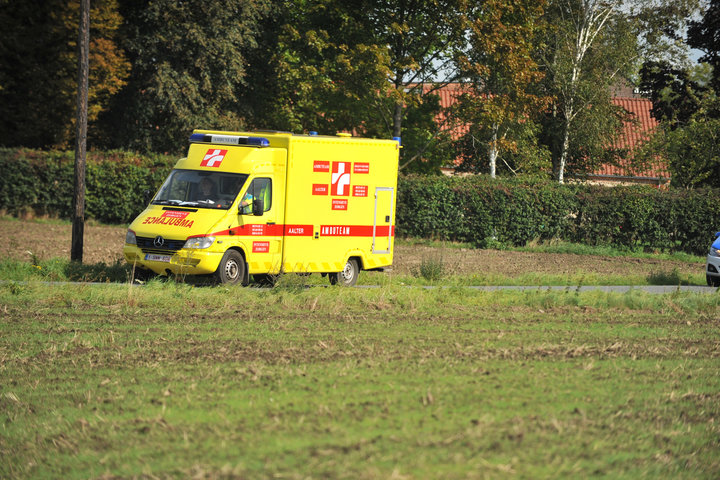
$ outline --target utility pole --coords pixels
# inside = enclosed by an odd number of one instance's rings
[[[89,59],[89,24],[90,0],[80,0],[80,18],[78,36],[78,82],[75,155],[75,182],[73,206],[71,260],[82,262],[85,210],[85,175],[87,131],[88,93]]]

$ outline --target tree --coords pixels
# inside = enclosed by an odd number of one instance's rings
[[[368,13],[369,28],[375,43],[387,47],[389,56],[389,66],[388,79],[392,85],[392,108],[382,113],[391,117],[392,132],[392,136],[399,137],[402,133],[403,109],[420,97],[433,93],[444,84],[457,78],[457,73],[451,70],[453,53],[464,43],[465,31],[462,24],[467,5],[464,0],[404,0],[399,2],[383,0],[363,0],[360,8]],[[429,83],[434,84],[434,88],[424,90],[423,85]],[[445,81],[437,81],[442,71],[445,75]]]
[[[403,115],[402,142],[404,146],[401,155],[400,170],[409,173],[440,174],[440,167],[448,165],[455,156],[453,145],[452,125],[447,119],[448,115],[440,103],[440,96],[433,94],[427,94],[411,105],[406,105]]]
[[[697,112],[684,124],[671,128],[667,125],[662,124],[653,137],[644,147],[641,153],[644,160],[660,157],[666,159],[671,175],[671,184],[676,187],[687,188],[705,187],[720,188],[720,118],[708,116],[708,111],[720,111],[720,101],[716,98],[706,97]]]
[[[452,63],[452,54],[464,40],[460,22],[465,0],[441,0],[429,2],[418,0],[395,2],[376,0],[319,0],[313,1],[290,2],[268,20],[267,33],[262,40],[267,47],[265,65],[253,60],[253,78],[263,78],[253,88],[255,120],[268,117],[274,127],[296,131],[318,130],[325,131],[350,130],[362,135],[379,137],[404,136],[401,166],[411,168],[418,161],[432,159],[434,163],[447,160],[447,135],[435,121],[442,118],[434,93],[454,77],[447,69]],[[447,74],[442,82],[435,82],[441,70]],[[403,135],[404,126],[409,126],[410,135]],[[406,125],[407,120],[418,123]]]
[[[644,146],[640,156],[646,162],[656,158],[666,159],[672,177],[671,185],[684,188],[707,187],[720,187],[720,111],[720,102],[717,95],[720,84],[720,39],[717,34],[720,26],[720,1],[711,0],[700,21],[689,21],[687,43],[694,48],[701,49],[704,53],[698,66],[691,68],[666,62],[646,62],[641,72],[643,89],[649,91],[653,104],[653,116],[660,121],[660,125],[650,142]]]
[[[255,47],[260,18],[268,11],[268,0],[190,1],[155,0],[144,2],[124,0],[121,11],[126,21],[122,26],[123,45],[132,63],[132,70],[126,86],[115,98],[111,114],[103,116],[103,126],[109,134],[104,141],[106,146],[127,148],[143,151],[162,151],[175,152],[183,149],[193,128],[241,129],[244,125],[246,113],[239,101],[245,83],[246,65],[245,54]]]
[[[653,103],[653,116],[666,127],[673,128],[686,124],[699,108],[710,83],[702,78],[705,74],[705,67],[691,65],[689,59],[689,46],[709,52],[699,61],[707,61],[717,58],[717,48],[720,44],[712,38],[717,31],[713,24],[713,8],[712,3],[701,22],[690,20],[700,12],[700,0],[681,0],[669,2],[665,0],[655,0],[649,5],[644,5],[632,14],[639,24],[644,40],[643,44],[645,61],[640,71],[640,89],[650,97]],[[687,30],[687,41],[681,34]],[[715,41],[715,55],[711,52]]]
[[[636,34],[639,40],[638,46],[644,61],[670,64],[675,68],[688,68],[691,64],[691,53],[685,40],[685,36],[691,19],[699,12],[700,6],[705,0],[624,0],[620,7],[624,14],[628,23]]]
[[[653,104],[652,115],[666,127],[672,129],[687,124],[700,107],[703,96],[707,90],[691,78],[690,72],[686,69],[678,67],[673,67],[667,62],[651,62],[644,63],[640,73],[641,80],[640,85],[641,90],[647,92]]]
[[[714,119],[691,120],[685,127],[667,132],[663,135],[660,145],[664,155],[668,160],[672,177],[672,185],[686,188],[703,187],[720,188],[720,119]]]
[[[68,1],[53,0],[47,1],[30,0],[22,2],[3,2],[0,12],[0,109],[3,113],[0,119],[0,144],[8,146],[46,147],[70,147],[74,134],[74,123],[77,88],[77,53],[76,48],[80,5],[78,0]],[[124,83],[129,71],[129,64],[118,44],[118,29],[121,21],[116,0],[93,0],[91,7],[89,97],[88,121],[93,123],[108,106],[110,100]]]
[[[251,123],[258,127],[299,132],[316,131],[327,133],[362,130],[374,106],[375,98],[387,91],[387,69],[388,59],[384,48],[368,41],[372,39],[367,32],[364,15],[348,2],[333,0],[277,3],[263,23],[258,48],[249,53],[248,88],[244,97],[253,112]]]
[[[628,78],[637,58],[636,37],[619,8],[619,2],[604,2],[596,0],[555,0],[548,9],[547,20],[553,27],[541,50],[540,57],[546,75],[543,85],[546,95],[556,99],[544,121],[543,138],[552,151],[553,170],[555,177],[560,183],[564,182],[567,167],[570,163],[576,173],[583,173],[593,158],[587,156],[601,151],[617,133],[622,121],[622,112],[612,106],[610,99],[610,87],[622,78]],[[580,137],[576,136],[578,124],[584,127],[589,136]]]
[[[698,60],[712,66],[713,70],[712,78],[710,84],[717,94],[720,94],[720,34],[720,0],[711,0],[706,11],[704,13],[701,21],[690,21],[689,25],[687,42],[691,47],[702,50],[705,54]]]
[[[530,159],[543,158],[534,153],[534,119],[546,107],[551,99],[533,93],[533,85],[543,77],[538,65],[532,57],[533,43],[537,30],[541,28],[541,18],[545,3],[534,0],[488,0],[465,16],[469,32],[470,46],[466,54],[460,55],[458,60],[463,76],[469,80],[467,91],[459,99],[455,112],[458,121],[470,128],[460,144],[460,153],[464,160],[461,169],[480,170],[477,159],[479,153],[488,159],[490,176],[495,178],[498,158],[502,152],[517,153],[519,148],[523,147],[523,155]],[[504,159],[507,168],[515,172],[523,168],[527,171],[536,170],[542,166],[529,162],[513,167]]]

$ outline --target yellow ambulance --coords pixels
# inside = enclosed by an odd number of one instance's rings
[[[230,132],[195,130],[191,136],[188,157],[179,160],[148,206],[130,225],[124,247],[125,260],[140,274],[214,275],[219,282],[248,284],[250,277],[259,282],[268,282],[281,273],[319,273],[328,275],[331,283],[350,286],[356,283],[360,270],[380,270],[392,264],[395,227],[395,211],[400,140],[360,139],[343,133],[336,136],[300,135],[278,132]]]

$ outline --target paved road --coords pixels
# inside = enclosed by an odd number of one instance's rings
[[[720,292],[719,288],[704,286],[673,286],[670,285],[666,286],[473,286],[461,287],[475,290],[486,291],[517,290],[515,291],[564,291],[573,292],[577,291],[581,292],[594,291],[612,292],[625,293],[632,290],[656,294],[662,294],[678,292],[687,292],[711,294]],[[451,287],[433,286],[425,286],[423,287],[415,287],[428,289],[439,288],[449,288]],[[379,286],[371,286],[357,286],[361,288],[379,288]]]
[[[543,290],[578,291],[582,292],[587,291],[592,291],[615,292],[624,293],[633,290],[641,291],[649,293],[660,294],[679,292],[710,293],[718,292],[717,288],[702,286],[588,286],[572,287],[554,286],[552,287],[501,287],[499,288],[513,290],[513,289],[524,290]],[[493,287],[478,287],[481,289],[487,289],[492,292]]]

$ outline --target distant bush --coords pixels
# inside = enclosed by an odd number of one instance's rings
[[[436,177],[407,176],[399,178],[397,221],[397,235],[464,242],[469,242],[479,247],[498,246],[522,246],[531,241],[558,238],[569,242],[664,251],[681,251],[703,255],[720,224],[719,209],[720,190],[660,190],[647,186],[628,186],[608,187],[577,184],[561,185],[551,181],[528,179],[492,179],[485,176],[463,177]]]

